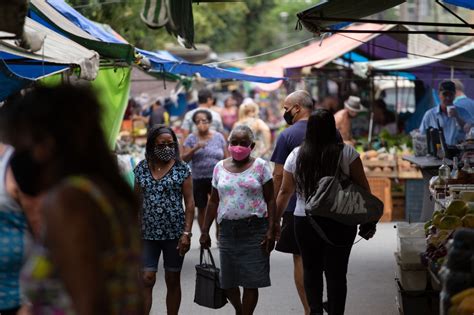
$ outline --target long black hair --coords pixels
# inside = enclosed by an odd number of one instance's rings
[[[0,125],[2,140],[11,144],[20,143],[22,139],[31,139],[35,144],[50,139],[54,143],[53,150],[53,159],[58,171],[54,180],[55,184],[70,176],[79,175],[88,177],[99,181],[106,185],[119,196],[128,208],[138,210],[138,203],[132,190],[120,174],[117,161],[106,142],[101,123],[101,108],[95,96],[90,88],[67,85],[62,85],[55,87],[36,86],[24,95],[7,101],[0,111]]]
[[[323,109],[316,109],[310,116],[308,120],[305,139],[300,148],[297,156],[295,173],[296,189],[299,193],[308,196],[314,191],[319,179],[325,176],[329,176],[334,175],[337,165],[339,155],[344,145],[340,142],[336,128],[333,114],[327,110]]]
[[[171,135],[175,144],[175,156],[174,158],[177,162],[181,160],[180,158],[179,145],[177,137],[173,129],[164,125],[156,125],[148,131],[147,140],[145,150],[145,157],[149,163],[153,163],[156,161],[154,152],[156,139],[159,135],[167,133]]]

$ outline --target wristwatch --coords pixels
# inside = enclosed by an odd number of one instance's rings
[[[192,232],[183,231],[183,235],[185,235],[191,238],[192,236]]]

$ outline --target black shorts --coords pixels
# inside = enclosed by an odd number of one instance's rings
[[[195,205],[198,209],[206,208],[209,196],[211,192],[212,188],[212,178],[204,178],[202,179],[193,179],[193,193],[194,197]]]
[[[162,252],[163,254],[163,266],[165,271],[174,272],[180,272],[184,261],[184,257],[179,255],[179,252],[177,248],[179,239],[173,239],[171,240],[143,240],[143,271],[148,272],[157,272],[159,260]]]
[[[298,245],[296,241],[294,226],[294,217],[293,213],[289,212],[285,212],[283,216],[283,220],[281,228],[281,233],[280,238],[276,245],[275,249],[280,252],[289,253],[297,255],[300,255],[300,251]]]

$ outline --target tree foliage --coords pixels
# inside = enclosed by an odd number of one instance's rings
[[[196,43],[204,43],[210,45],[215,52],[243,51],[251,55],[275,49],[311,37],[311,34],[305,31],[295,31],[294,27],[297,21],[296,13],[309,7],[319,2],[319,0],[247,0],[249,1],[222,3],[202,3],[193,5]],[[167,42],[175,43],[177,41],[163,29],[158,30],[150,29],[142,22],[139,16],[143,1],[135,0],[126,1],[98,0],[68,0],[66,1],[91,20],[109,25],[132,44],[138,47],[150,50],[163,49]]]

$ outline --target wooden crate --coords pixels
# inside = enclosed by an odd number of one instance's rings
[[[392,216],[391,220],[394,221],[404,221],[405,219],[405,196],[404,192],[392,192]]]
[[[383,222],[388,222],[392,221],[392,211],[393,207],[392,202],[391,183],[391,179],[387,178],[368,177],[368,181],[371,189],[372,194],[381,200],[384,204],[384,214],[380,221]]]

